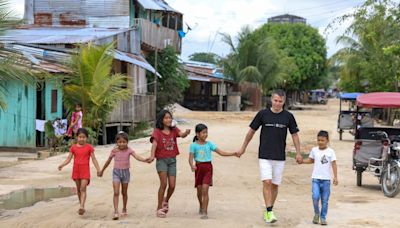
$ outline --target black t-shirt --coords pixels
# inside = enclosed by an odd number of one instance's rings
[[[284,110],[279,113],[274,113],[269,108],[259,111],[249,126],[256,131],[262,125],[260,136],[259,155],[259,159],[280,160],[285,160],[285,150],[286,144],[287,128],[291,134],[296,134],[299,130],[296,121],[293,115],[289,111]]]

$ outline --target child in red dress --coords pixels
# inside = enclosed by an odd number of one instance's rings
[[[97,171],[97,175],[100,175],[100,168],[97,160],[94,154],[94,148],[90,144],[86,143],[88,136],[88,132],[85,128],[80,128],[77,132],[77,143],[70,148],[70,152],[67,158],[58,168],[61,171],[63,167],[70,163],[71,159],[74,158],[74,162],[72,174],[72,179],[75,181],[77,189],[77,193],[80,204],[80,207],[78,211],[79,215],[84,215],[85,211],[84,207],[86,199],[86,188],[90,181],[90,174],[89,159],[91,158],[94,165]]]

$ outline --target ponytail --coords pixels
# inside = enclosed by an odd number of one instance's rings
[[[194,135],[193,142],[196,142],[198,139],[197,134],[195,137]]]

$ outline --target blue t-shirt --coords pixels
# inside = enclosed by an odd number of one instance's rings
[[[193,142],[190,146],[190,153],[193,153],[194,155],[194,160],[197,162],[210,162],[212,159],[212,151],[215,151],[217,148],[217,146],[213,143],[209,141],[206,142],[206,143],[202,145],[195,142]]]

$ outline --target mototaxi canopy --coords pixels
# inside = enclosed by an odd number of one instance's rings
[[[374,93],[369,93],[361,95],[357,97],[357,105],[358,107],[371,108],[400,108],[400,92],[372,92]]]

